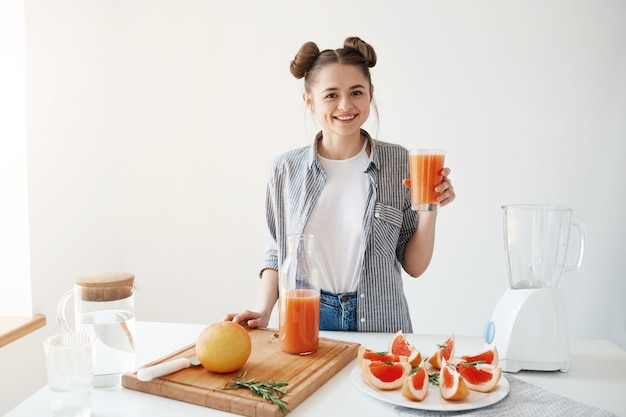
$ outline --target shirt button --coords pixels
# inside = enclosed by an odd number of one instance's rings
[[[381,217],[379,216],[381,215],[377,212],[373,215],[377,218]]]
[[[361,299],[365,298],[365,294],[363,293],[361,293],[360,296],[360,298],[363,298]]]
[[[365,321],[365,318],[361,318],[360,321],[362,323],[366,322]]]

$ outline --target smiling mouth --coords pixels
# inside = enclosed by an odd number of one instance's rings
[[[350,121],[356,118],[356,115],[343,115],[341,116],[335,116],[336,119],[340,121]]]

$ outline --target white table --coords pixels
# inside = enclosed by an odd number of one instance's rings
[[[513,375],[522,380],[585,404],[612,412],[619,416],[626,416],[626,352],[611,342],[604,340],[577,340],[572,342],[570,372],[535,372],[523,371]],[[159,417],[184,416],[188,417],[227,416],[232,414],[119,387],[94,389],[92,417]],[[350,378],[350,373],[356,364],[355,360],[319,389],[314,394],[292,411],[291,416],[330,416],[339,415],[396,416],[393,406],[369,397],[354,386]],[[142,365],[165,356],[174,351],[193,343],[205,325],[144,322],[137,322],[137,364]],[[51,416],[48,387],[44,386],[30,397],[9,412],[5,417],[42,417]],[[321,332],[321,336],[335,339],[353,341],[375,350],[385,350],[391,335],[379,333]],[[413,334],[406,337],[424,353],[428,354],[448,335],[425,335]],[[456,353],[477,353],[485,349],[480,337],[467,337],[456,335]]]

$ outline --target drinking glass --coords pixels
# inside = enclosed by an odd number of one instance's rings
[[[411,186],[411,199],[412,209],[418,211],[436,211],[438,207],[437,194],[435,191],[435,187],[440,184],[443,178],[441,172],[444,167],[445,151],[432,149],[414,149],[409,151],[409,167]]]
[[[48,383],[51,393],[51,409],[54,417],[89,417],[91,413],[91,396],[93,387],[94,371],[94,353],[95,335],[77,332],[63,332],[46,338],[43,343],[46,364]]]

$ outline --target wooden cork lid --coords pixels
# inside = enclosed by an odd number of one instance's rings
[[[122,272],[107,272],[82,276],[75,279],[75,284],[81,287],[81,299],[88,301],[109,301],[120,300],[129,297],[132,293],[134,282],[134,274]]]

